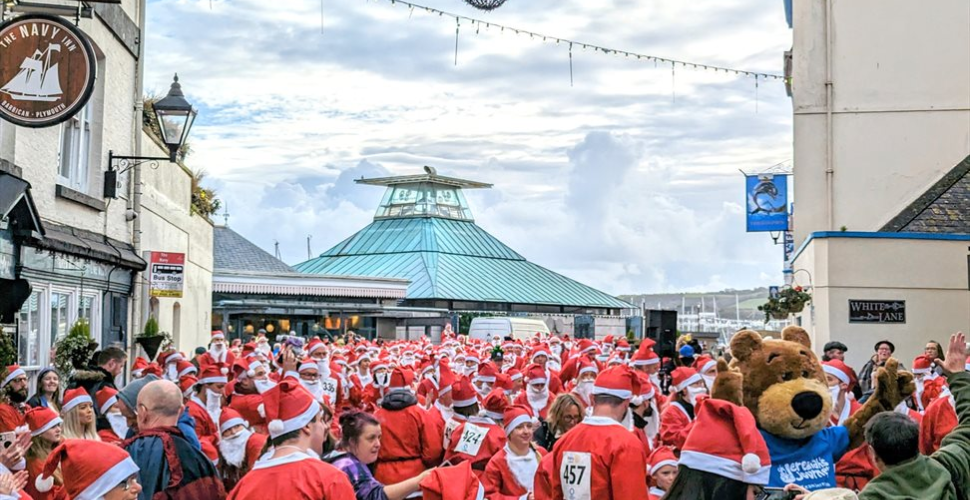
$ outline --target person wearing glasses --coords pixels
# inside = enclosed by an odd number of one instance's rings
[[[19,365],[10,365],[7,369],[0,386],[0,422],[3,422],[5,427],[13,428],[23,426],[25,422],[24,417],[27,407],[29,381],[25,371]]]
[[[62,476],[70,479],[64,482],[67,498],[75,499],[136,500],[143,491],[138,479],[139,475],[139,467],[125,451],[118,447],[107,443],[68,439],[53,450],[45,463],[42,474],[37,481],[37,489],[41,491],[50,491],[54,484],[54,473],[59,470]]]
[[[191,442],[184,435],[178,425],[180,416],[185,411],[182,392],[178,386],[167,380],[156,380],[146,384],[138,393],[135,411],[138,433],[127,441],[125,449],[141,470],[141,492],[137,498],[141,500],[150,500],[161,493],[171,500],[186,500],[203,498],[214,500],[224,499],[226,495],[223,484],[213,463]]]
[[[535,434],[535,440],[537,444],[547,450],[552,450],[555,444],[561,436],[581,422],[585,411],[584,406],[576,394],[569,392],[559,394],[553,402],[549,412],[549,418],[545,421],[541,422]]]

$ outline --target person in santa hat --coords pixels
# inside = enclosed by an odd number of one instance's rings
[[[649,457],[647,474],[649,475],[651,485],[648,491],[648,500],[661,500],[669,489],[676,478],[678,471],[678,461],[672,450],[668,447],[660,446],[655,449]]]
[[[194,392],[186,405],[188,411],[195,421],[195,430],[200,441],[207,441],[214,447],[218,444],[220,431],[217,424],[222,410],[223,391],[228,381],[226,374],[229,369],[220,363],[212,363],[204,367],[200,377],[194,388]]]
[[[387,393],[390,377],[390,361],[388,357],[376,359],[371,365],[371,370],[373,377],[371,382],[362,388],[362,393],[360,407],[366,411],[373,412],[381,403],[384,397]]]
[[[224,408],[220,415],[220,426],[221,438],[218,444],[220,459],[218,468],[226,490],[231,491],[239,481],[243,477],[251,470],[261,455],[268,439],[266,435],[253,432],[250,428],[248,422],[243,419],[239,413],[230,408]]]
[[[578,366],[578,374],[573,385],[570,390],[579,397],[586,407],[592,407],[592,402],[591,398],[593,386],[596,378],[599,372],[597,365],[587,359],[580,359]]]
[[[30,429],[31,444],[26,453],[26,469],[28,473],[28,481],[25,487],[26,492],[33,500],[59,500],[68,498],[63,491],[64,481],[63,477],[60,473],[54,474],[54,484],[46,491],[42,492],[37,490],[35,483],[36,479],[41,476],[47,459],[55,448],[63,441],[62,430],[63,420],[52,409],[45,407],[30,408],[25,415],[25,419]]]
[[[660,437],[661,443],[674,449],[676,454],[682,448],[693,426],[695,417],[695,408],[699,399],[707,394],[707,388],[704,381],[694,369],[682,365],[671,372],[670,398],[666,407],[661,414],[660,431]]]
[[[128,430],[127,418],[122,414],[117,395],[118,391],[109,387],[104,387],[95,396],[95,401],[99,416],[97,420],[97,432],[102,441],[120,446],[123,441],[127,438]]]
[[[667,500],[713,500],[754,498],[769,481],[771,463],[767,445],[759,431],[754,417],[748,409],[723,400],[705,399],[698,404],[695,431],[691,432],[680,453],[678,474],[663,498]]]
[[[177,365],[177,361],[184,361],[183,356],[173,348],[169,348],[159,354],[157,358],[159,366],[163,369],[163,378],[176,383],[180,377]]]
[[[660,426],[660,413],[655,402],[656,390],[644,373],[636,372],[640,382],[640,391],[631,400],[629,411],[623,422],[624,426],[631,430],[638,439],[644,444],[646,454],[650,454],[655,449]]]
[[[483,398],[490,393],[496,380],[496,377],[500,372],[493,362],[489,361],[481,364],[477,373],[472,378],[473,385],[481,398]]]
[[[583,420],[586,409],[583,403],[574,392],[565,392],[557,396],[550,407],[548,418],[539,422],[534,438],[537,444],[547,450],[552,450],[559,438]]]
[[[560,379],[561,366],[557,360],[554,365],[550,364],[551,360],[550,353],[545,346],[540,346],[533,351],[531,358],[531,362],[542,367],[548,380],[548,386],[551,396],[554,397],[563,391],[563,383]]]
[[[717,372],[717,360],[706,354],[702,354],[696,358],[692,366],[694,368],[704,381],[709,394],[712,391]]]
[[[220,330],[216,330],[211,333],[210,343],[206,352],[196,358],[198,364],[200,368],[213,363],[220,363],[227,367],[232,365],[235,360],[235,356],[229,349],[227,345],[224,333]]]
[[[469,460],[476,475],[481,475],[489,459],[496,453],[504,447],[506,439],[505,431],[492,420],[486,417],[479,416],[480,409],[477,394],[469,379],[466,375],[456,383],[452,391],[454,412],[453,420],[459,423],[450,436],[448,447],[445,454],[445,460],[453,465]]]
[[[530,406],[535,414],[542,420],[546,419],[553,400],[549,386],[549,380],[547,373],[543,367],[537,364],[532,364],[526,369],[525,376],[526,389],[516,397],[513,404]]]
[[[822,365],[833,403],[832,415],[830,419],[830,426],[839,426],[844,424],[847,419],[861,408],[860,404],[849,396],[851,382],[852,370],[840,360],[834,358],[827,361],[822,361]],[[836,482],[838,486],[859,491],[876,475],[877,471],[869,458],[865,444],[845,453],[836,464]]]
[[[401,367],[395,367],[391,373],[388,392],[374,415],[380,423],[382,436],[380,453],[373,469],[375,478],[385,484],[392,484],[401,482],[419,475],[426,469],[436,466],[441,462],[444,452],[441,431],[427,416],[427,412],[418,405],[418,401],[412,390],[412,372]]]
[[[262,394],[272,386],[267,387],[268,379],[266,366],[253,358],[244,358],[236,359],[233,367],[234,379],[229,385],[231,387],[228,406],[241,414],[250,424],[256,432],[266,434],[266,421],[264,415]]]
[[[132,364],[131,371],[132,378],[135,379],[141,378],[144,374],[144,370],[150,365],[149,361],[143,357],[139,356],[134,359]]]
[[[238,483],[228,496],[229,500],[279,500],[302,499],[353,500],[355,496],[353,488],[345,475],[333,466],[321,461],[314,450],[321,450],[327,437],[328,427],[324,420],[322,407],[298,382],[290,378],[284,378],[280,383],[263,394],[266,417],[269,421],[268,428],[273,452],[254,464],[252,468]]]
[[[937,398],[929,404],[923,416],[919,431],[919,449],[922,454],[929,456],[939,449],[943,440],[958,424],[954,396],[947,391],[947,395]]]
[[[525,406],[517,405],[505,408],[503,419],[507,439],[506,446],[490,459],[481,478],[485,491],[485,497],[491,500],[533,500],[533,494],[535,475],[542,457],[547,452],[535,446],[532,442],[534,430],[534,419],[531,409]]]
[[[448,449],[451,433],[459,425],[458,421],[453,419],[454,414],[452,392],[455,378],[446,359],[439,362],[439,383],[440,389],[437,389],[437,396],[427,413],[428,423],[438,435],[442,436],[442,450]]]
[[[100,440],[96,431],[94,402],[82,386],[65,391],[60,414],[64,420],[63,427],[63,434],[66,439]]]
[[[35,481],[35,487],[40,493],[53,491],[58,473],[65,478],[71,478],[64,483],[63,491],[65,499],[76,500],[136,500],[142,492],[142,487],[139,483],[139,468],[126,451],[116,446],[104,443],[70,439],[64,441],[51,452],[44,465],[41,473]]]
[[[329,349],[320,339],[314,339],[307,345],[307,352],[309,356],[317,365],[317,373],[319,377],[319,385],[321,389],[322,396],[328,398],[333,408],[338,409],[342,407],[342,385],[339,374],[334,372],[338,370],[333,366]]]
[[[660,357],[654,352],[653,347],[656,343],[653,339],[644,339],[640,344],[636,352],[631,357],[629,364],[633,370],[646,374],[652,385],[657,388],[657,403],[659,408],[665,408],[667,402],[665,397],[662,392],[666,389],[662,385],[660,377],[661,361]]]
[[[619,366],[602,371],[594,383],[592,415],[560,438],[553,451],[551,488],[554,499],[577,498],[604,500],[641,500],[647,497],[646,480],[646,456],[643,446],[635,436],[624,428],[620,422],[626,414],[632,397],[639,392],[639,377],[626,366]]]
[[[424,398],[428,405],[433,405],[438,396],[439,388],[438,377],[436,373],[436,367],[433,361],[429,360],[425,360],[420,365],[418,369],[418,375],[420,379],[417,386],[416,393],[419,398]]]
[[[25,371],[18,365],[12,365],[7,367],[3,380],[0,385],[0,422],[11,428],[19,427],[24,425],[24,415],[27,409],[28,391],[29,382]]]

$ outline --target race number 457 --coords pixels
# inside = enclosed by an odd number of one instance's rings
[[[591,457],[590,453],[584,452],[564,452],[560,469],[561,486],[565,500],[592,500],[591,493]]]

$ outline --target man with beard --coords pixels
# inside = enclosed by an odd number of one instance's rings
[[[252,468],[261,455],[268,438],[266,435],[256,433],[251,430],[247,421],[237,412],[230,408],[225,408],[220,415],[220,423],[221,439],[219,443],[220,460],[218,468],[226,490],[232,490],[235,486]]]
[[[229,370],[220,363],[214,363],[204,367],[201,376],[194,388],[194,393],[186,405],[187,410],[195,421],[195,430],[200,441],[208,441],[214,447],[219,443],[219,428],[215,422],[219,422],[222,409],[222,399],[223,391],[228,381],[226,374]]]
[[[317,367],[322,395],[328,398],[332,408],[340,408],[343,403],[342,399],[342,384],[340,378],[334,373],[334,369],[331,366],[330,354],[326,345],[320,339],[312,339],[307,347],[307,351],[312,361],[316,363]]]
[[[453,419],[454,413],[453,407],[452,388],[455,378],[446,360],[440,360],[438,367],[440,373],[438,385],[441,389],[435,389],[436,393],[436,397],[433,404],[429,409],[427,413],[429,424],[434,427],[438,435],[442,436],[442,443],[443,449],[447,449],[450,441],[451,433],[456,429],[459,424],[458,420]]]
[[[114,346],[110,346],[96,353],[93,361],[97,364],[89,369],[98,373],[101,377],[85,378],[81,378],[77,380],[79,386],[84,388],[91,395],[95,394],[103,388],[108,387],[117,390],[116,380],[124,371],[127,361],[127,353],[121,348]]]
[[[526,389],[517,396],[513,404],[525,406],[532,408],[534,415],[543,420],[547,418],[549,409],[554,398],[551,397],[548,385],[549,380],[546,376],[546,372],[543,367],[537,364],[532,364],[527,369],[525,374],[526,384]]]
[[[209,345],[208,350],[197,358],[198,364],[200,368],[213,363],[221,363],[225,366],[230,366],[234,363],[235,357],[229,350],[225,339],[224,332],[217,330],[212,332]]]
[[[587,359],[583,358],[579,360],[579,368],[575,386],[571,391],[579,397],[587,408],[592,406],[592,391],[594,382],[599,371],[596,364]]]
[[[633,396],[627,415],[623,423],[643,444],[648,456],[656,447],[660,423],[660,412],[655,400],[656,390],[645,374],[637,373],[640,384],[640,393]]]
[[[266,421],[264,415],[262,392],[257,385],[257,380],[261,380],[260,385],[264,387],[269,382],[266,367],[254,358],[238,358],[233,366],[234,377],[230,393],[228,406],[242,415],[258,433],[266,434]]]
[[[2,384],[2,402],[0,402],[0,418],[3,428],[15,428],[25,425],[25,421],[24,417],[26,409],[26,402],[28,398],[28,390],[29,382],[25,371],[18,365],[12,365],[7,367],[7,373]]]

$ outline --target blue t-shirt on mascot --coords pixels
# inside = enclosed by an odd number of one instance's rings
[[[798,440],[783,438],[761,431],[769,450],[772,463],[768,487],[781,488],[788,484],[796,484],[812,491],[819,489],[836,488],[835,464],[847,450],[849,443],[848,429],[843,426],[825,428],[806,440]]]

